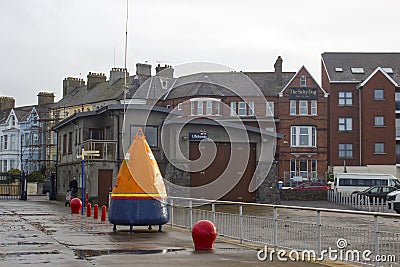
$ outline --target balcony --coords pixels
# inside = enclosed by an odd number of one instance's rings
[[[100,156],[86,156],[85,159],[96,160],[102,160],[113,161],[117,160],[117,141],[115,140],[96,140],[90,139],[83,142],[85,151],[99,151]]]

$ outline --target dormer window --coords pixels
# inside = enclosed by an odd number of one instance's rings
[[[306,87],[306,76],[304,75],[303,74],[300,78],[300,86],[302,87]]]
[[[15,118],[16,117],[12,116],[10,118],[10,124],[11,126],[15,126]]]

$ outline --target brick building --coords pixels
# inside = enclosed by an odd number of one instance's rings
[[[329,117],[329,163],[334,173],[343,171],[388,173],[399,176],[397,165],[400,166],[400,130],[400,105],[396,104],[400,99],[400,91],[399,87],[400,77],[400,53],[322,53],[322,85],[330,94]]]

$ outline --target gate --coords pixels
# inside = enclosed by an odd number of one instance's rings
[[[26,190],[24,186],[24,182],[21,183],[21,181],[26,181],[25,177],[21,177],[20,175],[6,174],[1,174],[0,177],[0,200],[7,199],[23,199],[25,194],[22,193],[26,192]]]

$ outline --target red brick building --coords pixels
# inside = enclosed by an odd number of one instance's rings
[[[400,89],[398,84],[400,80],[400,53],[322,53],[322,86],[330,95],[329,111],[330,115],[329,122],[329,164],[333,172],[340,172],[344,170],[358,172],[380,172],[396,175],[398,171],[396,165],[400,162],[396,160],[400,153],[400,106],[396,105],[400,99]]]

